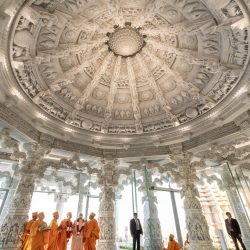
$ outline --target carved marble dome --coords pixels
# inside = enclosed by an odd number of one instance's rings
[[[221,114],[226,106],[234,102],[236,97],[241,95],[247,82],[242,80],[248,67],[249,21],[242,7],[232,0],[209,1],[187,0],[154,0],[92,0],[57,0],[53,1],[43,0],[21,0],[8,31],[10,53],[6,64],[11,80],[3,87],[23,101],[18,108],[28,120],[33,122],[47,132],[63,130],[85,136],[90,143],[91,138],[105,138],[107,145],[112,145],[112,138],[120,139],[139,138],[145,143],[148,138],[158,137],[204,126],[208,120]]]

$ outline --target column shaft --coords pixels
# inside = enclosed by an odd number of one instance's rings
[[[102,191],[100,198],[99,217],[99,222],[101,234],[98,246],[98,250],[114,250],[116,249],[115,240],[115,234],[116,230],[115,226],[114,207],[115,194],[112,187],[106,186],[105,186]]]
[[[184,194],[184,207],[186,215],[186,224],[188,232],[190,244],[190,249],[195,250],[212,250],[214,249],[211,238],[210,238],[208,225],[204,215],[203,214],[200,202],[197,198],[198,194],[198,191],[194,184],[189,184],[182,190]]]
[[[99,217],[100,233],[100,237],[98,246],[98,250],[115,250],[116,248],[115,239],[116,241],[115,212],[114,208],[115,196],[115,189],[118,184],[119,175],[116,169],[117,160],[113,158],[109,158],[101,160],[103,164],[102,171],[98,175],[98,184],[102,191],[100,195]]]

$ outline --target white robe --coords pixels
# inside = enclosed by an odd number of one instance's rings
[[[78,233],[77,235],[77,222],[78,224],[77,219],[74,223],[73,230],[73,234],[72,241],[71,250],[83,250],[83,231],[84,221],[83,219],[81,220],[80,218],[78,228],[81,229],[82,227],[82,230],[80,234]]]

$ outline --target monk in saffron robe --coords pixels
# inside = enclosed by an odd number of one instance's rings
[[[49,227],[50,227],[51,231],[50,229],[49,239],[48,248],[47,250],[59,250],[58,247],[58,236],[59,232],[58,229],[58,225],[57,221],[59,217],[59,213],[58,212],[54,212],[53,214],[53,218],[51,222]]]
[[[99,238],[99,234],[100,230],[98,224],[98,223],[94,218],[96,214],[92,212],[89,217],[90,220],[87,222],[85,227],[84,234],[84,250],[96,250],[96,240],[100,239]]]
[[[168,246],[167,248],[163,248],[163,250],[181,250],[181,248],[178,242],[174,240],[174,236],[175,235],[171,234],[169,236],[169,241]]]
[[[73,228],[73,235],[71,249],[74,250],[83,250],[83,234],[85,223],[84,218],[83,220],[83,215],[84,214],[80,213],[78,218],[77,219],[74,223]]]
[[[30,230],[31,238],[31,250],[43,250],[47,248],[49,237],[49,229],[46,222],[43,221],[45,216],[43,212],[39,213],[38,214],[38,218],[32,225]]]
[[[32,215],[32,219],[25,224],[24,232],[22,236],[22,245],[21,250],[30,250],[31,248],[31,242],[30,231],[32,224],[36,221],[38,213],[37,212],[33,212]]]
[[[59,229],[58,242],[58,249],[61,250],[66,250],[67,248],[67,244],[72,235],[73,227],[73,223],[71,222],[72,214],[73,213],[69,212],[67,214],[67,219],[62,220],[62,221],[58,229]]]

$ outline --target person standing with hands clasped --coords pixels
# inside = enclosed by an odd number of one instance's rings
[[[143,232],[140,221],[138,218],[138,217],[137,213],[134,213],[133,219],[130,220],[130,230],[133,240],[133,250],[140,250],[140,235],[144,233]],[[137,244],[137,249],[136,247]]]
[[[243,249],[244,250],[246,250],[246,248],[242,240],[241,236],[241,232],[240,227],[237,220],[233,218],[232,217],[230,212],[227,212],[226,215],[228,217],[225,221],[226,227],[228,233],[232,239],[236,248],[236,250],[239,250],[239,248],[237,240],[239,241]]]

